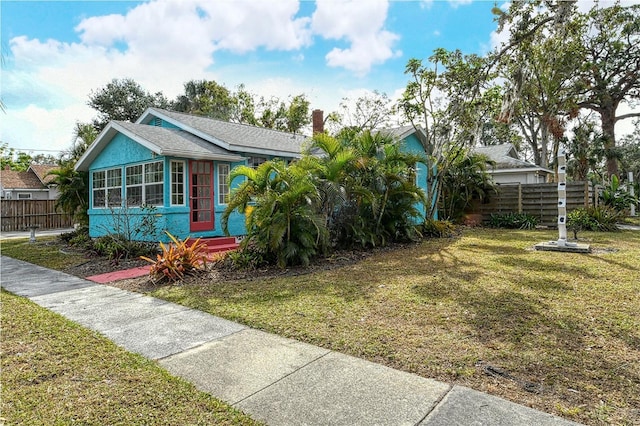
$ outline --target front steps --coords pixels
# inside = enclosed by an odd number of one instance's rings
[[[239,245],[237,242],[235,237],[215,237],[211,238],[201,238],[200,242],[207,245],[207,250],[209,254],[218,253],[229,251],[237,249]],[[197,238],[190,238],[186,241],[188,245],[194,244]]]

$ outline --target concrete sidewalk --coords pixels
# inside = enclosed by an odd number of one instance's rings
[[[91,282],[72,276],[2,256],[0,268],[2,288],[30,299],[36,303],[104,335],[126,349],[156,361],[170,372],[193,383],[200,389],[235,406],[255,419],[276,425],[577,425],[572,422],[463,387],[442,383],[318,347],[255,330],[202,312],[150,297]]]
[[[11,239],[30,238],[32,231],[26,230],[24,231],[4,231],[0,233],[0,240]],[[74,231],[74,228],[65,228],[61,229],[41,230],[37,229],[35,232],[36,241],[40,236],[41,237],[53,236]]]

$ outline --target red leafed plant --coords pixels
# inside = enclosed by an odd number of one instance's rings
[[[205,270],[208,259],[207,245],[198,238],[195,242],[188,244],[188,239],[181,241],[168,232],[166,232],[172,242],[168,244],[160,243],[162,253],[158,254],[155,260],[147,257],[141,256],[141,258],[152,263],[150,274],[156,281],[161,281],[165,279],[172,282],[183,279],[187,275],[192,275],[200,271]]]

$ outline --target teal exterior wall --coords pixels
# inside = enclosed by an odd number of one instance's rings
[[[156,229],[153,234],[140,234],[130,235],[134,239],[148,241],[158,241],[169,242],[166,231],[180,239],[190,237],[213,237],[225,235],[222,229],[221,218],[227,205],[219,203],[218,191],[219,183],[218,168],[219,164],[229,164],[230,170],[239,165],[247,165],[247,161],[233,163],[213,161],[214,209],[214,229],[208,231],[190,232],[190,211],[189,200],[190,192],[189,177],[190,159],[186,158],[158,157],[148,149],[122,134],[117,134],[100,153],[89,168],[90,186],[90,208],[88,212],[90,220],[90,235],[94,238],[129,229],[133,229],[145,218],[151,217]],[[122,195],[125,195],[125,171],[127,166],[147,163],[155,161],[163,161],[164,193],[163,206],[156,206],[150,211],[138,207],[122,208],[93,208],[93,172],[103,170],[118,168],[122,169]],[[184,205],[171,206],[171,161],[183,161],[185,173]],[[229,235],[241,236],[246,234],[244,214],[232,212],[228,224]],[[413,134],[401,141],[403,150],[424,155],[424,149],[419,139]],[[416,166],[417,185],[427,193],[427,165],[419,162]],[[242,183],[242,179],[236,179],[231,186],[231,192]],[[171,124],[163,121],[159,123],[162,127],[177,128]],[[425,206],[421,204],[417,206],[424,216]],[[245,158],[255,154],[237,153]],[[273,157],[259,154],[270,161]]]
[[[417,138],[415,134],[413,134],[402,140],[402,151],[425,156],[425,151],[421,141]],[[424,191],[425,195],[428,194],[427,188],[428,182],[427,164],[420,162],[416,164],[416,184]],[[416,206],[423,216],[418,220],[422,223],[426,214],[426,206],[422,203],[418,203]]]
[[[94,238],[123,231],[137,240],[169,242],[165,230],[178,238],[183,239],[189,236],[196,237],[208,237],[223,236],[221,217],[227,205],[218,203],[218,164],[229,164],[231,171],[235,166],[246,162],[237,163],[213,162],[214,202],[214,214],[215,222],[214,229],[210,231],[190,232],[189,181],[189,158],[156,157],[151,151],[124,135],[118,133],[93,162],[89,170],[91,189],[93,185],[93,172],[116,168],[122,169],[122,193],[124,197],[125,183],[125,170],[127,166],[157,161],[163,161],[164,185],[163,205],[147,210],[138,207],[120,208],[93,208],[93,192],[90,188],[90,198],[89,220],[90,236]],[[171,160],[185,162],[185,204],[180,206],[171,206]],[[246,233],[244,216],[234,212],[229,219],[229,234],[235,236],[240,236]],[[151,217],[156,229],[156,233],[143,235],[131,232],[146,217]],[[237,187],[241,182],[237,179],[232,186]]]

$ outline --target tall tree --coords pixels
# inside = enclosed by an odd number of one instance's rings
[[[71,146],[63,152],[60,158],[60,164],[70,163],[72,165],[74,165],[86,151],[91,143],[97,138],[98,134],[97,130],[92,124],[76,122],[73,133],[73,140]]]
[[[640,117],[640,112],[634,112],[618,115],[618,108],[623,103],[628,103],[640,100],[640,5],[623,7],[618,4],[603,9],[596,3],[589,13],[582,17],[582,30],[579,41],[582,48],[581,55],[585,60],[577,70],[576,87],[579,93],[578,106],[592,110],[600,114],[607,165],[607,171],[610,176],[618,173],[618,157],[616,149],[615,125],[618,121],[634,117]]]
[[[88,172],[81,172],[74,169],[75,164],[97,137],[97,132],[93,125],[77,122],[74,131],[74,139],[69,150],[63,153],[60,159],[59,168],[49,173],[53,178],[51,183],[58,188],[59,196],[56,203],[62,210],[71,215],[81,224],[88,224],[89,192],[89,176]]]
[[[406,118],[416,129],[423,128],[425,137],[423,144],[428,157],[427,168],[428,198],[427,217],[436,218],[442,183],[441,177],[456,156],[447,155],[449,151],[463,152],[455,148],[463,146],[474,146],[481,138],[485,123],[485,115],[494,103],[495,91],[487,90],[486,81],[480,78],[487,66],[485,59],[475,55],[464,55],[459,51],[452,52],[439,48],[434,51],[427,65],[417,59],[410,59],[404,72],[411,77],[398,105],[400,110]]]
[[[589,117],[579,119],[577,126],[573,127],[573,135],[566,140],[567,156],[567,171],[572,180],[577,181],[583,181],[592,180],[595,176],[598,182],[602,182],[604,177],[603,162],[604,158],[603,139],[596,122]]]
[[[262,97],[257,103],[257,115],[256,120],[258,125],[267,128],[296,133],[300,132],[303,127],[309,124],[311,120],[309,110],[310,103],[304,94],[292,96],[288,104],[276,97],[272,97],[268,99]]]
[[[231,92],[224,86],[212,80],[192,80],[184,83],[184,94],[178,96],[174,102],[172,108],[177,111],[201,115],[225,121],[230,121],[234,108],[234,99]]]
[[[629,172],[633,173],[635,185],[637,186],[640,181],[640,121],[636,121],[635,129],[633,133],[629,134],[622,138],[620,146],[620,154],[621,175],[625,178],[627,177]],[[635,194],[640,196],[640,191],[636,190]]]
[[[567,118],[578,115],[572,91],[573,75],[580,59],[576,53],[579,48],[575,36],[579,27],[571,18],[576,12],[575,5],[570,2],[514,2],[510,7],[508,13],[498,12],[502,24],[509,23],[510,41],[506,47],[501,47],[499,56],[494,53],[495,62],[506,81],[507,93],[500,119],[506,122],[515,122],[528,144],[535,164],[547,168],[556,157],[560,142],[564,136]]]
[[[4,168],[8,167],[12,170],[19,171],[25,171],[33,164],[43,164],[50,165],[58,163],[56,157],[50,154],[37,154],[33,155],[23,151],[17,151],[11,147],[10,149],[6,143],[1,145],[0,146],[0,168],[4,169]]]
[[[366,130],[378,130],[382,128],[391,126],[395,108],[394,102],[384,93],[375,91],[363,95],[354,100],[347,98],[343,98],[339,105],[338,110],[328,115],[328,122],[339,129],[348,129],[357,133]]]
[[[251,125],[258,125],[258,121],[256,117],[256,97],[245,89],[244,83],[238,86],[238,87],[234,95],[231,121],[239,123],[243,123]]]
[[[160,92],[153,94],[146,91],[134,80],[129,78],[123,79],[114,79],[105,86],[90,93],[88,105],[98,111],[98,115],[93,121],[93,125],[99,133],[111,120],[129,121],[133,122],[138,119],[147,108],[153,106],[163,108],[167,108],[169,103],[165,96]]]

